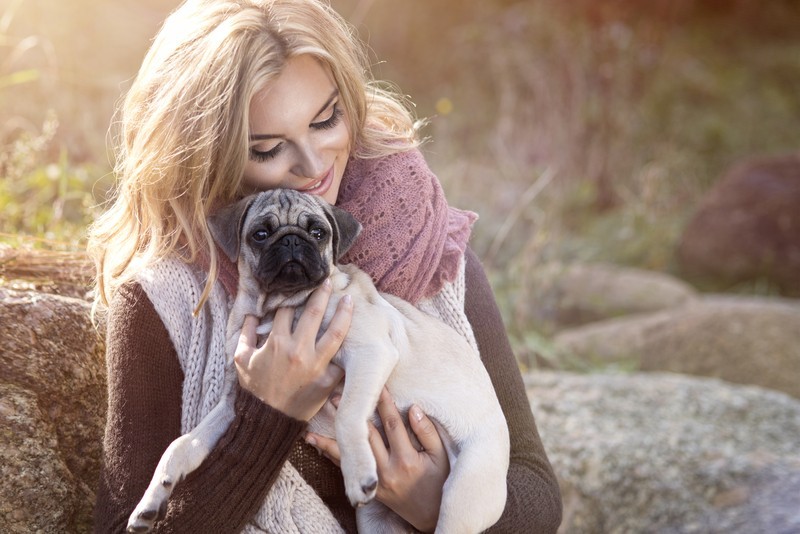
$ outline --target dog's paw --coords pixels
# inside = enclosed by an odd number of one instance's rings
[[[347,489],[347,494],[352,506],[357,507],[363,506],[369,502],[375,497],[377,488],[378,481],[377,477],[374,477],[358,482]]]
[[[378,482],[377,474],[375,472],[359,478],[351,477],[350,480],[345,479],[346,492],[352,506],[357,507],[363,506],[372,500],[376,494]]]
[[[355,507],[363,505],[371,501],[375,496],[378,484],[377,465],[367,442],[360,451],[345,444],[341,447],[341,468],[344,479],[346,493],[351,504]]]
[[[174,485],[171,479],[165,478],[158,484],[149,487],[144,496],[130,516],[126,530],[130,533],[143,533],[150,532],[153,528],[155,522],[161,519],[166,515],[167,503],[169,496]]]

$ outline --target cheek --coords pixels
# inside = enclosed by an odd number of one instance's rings
[[[349,121],[345,115],[337,126],[329,131],[330,135],[330,146],[331,148],[340,152],[347,152],[349,155],[350,147],[350,137],[351,135]]]
[[[337,157],[344,153],[349,153],[350,139],[348,130],[342,126],[324,133],[321,137],[320,142],[318,145],[319,149],[328,153],[335,152]]]
[[[243,184],[249,189],[258,190],[262,190],[274,188],[280,185],[282,173],[273,162],[257,162],[251,160],[246,164],[243,179]]]

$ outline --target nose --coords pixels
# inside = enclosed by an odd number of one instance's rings
[[[316,179],[320,177],[326,169],[324,163],[321,152],[316,147],[309,143],[306,143],[297,145],[298,159],[292,171],[294,175],[310,179]]]
[[[292,252],[294,252],[295,248],[299,247],[302,243],[302,239],[297,235],[293,234],[290,234],[283,237],[281,241],[281,244]]]
[[[280,256],[284,262],[304,261],[302,259],[309,254],[308,242],[300,236],[296,234],[290,234],[281,238],[280,242],[283,252]]]

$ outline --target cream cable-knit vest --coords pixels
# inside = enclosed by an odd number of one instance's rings
[[[139,281],[168,331],[184,372],[181,432],[188,433],[217,404],[223,392],[226,355],[224,350],[227,319],[231,301],[220,283],[216,283],[206,304],[196,318],[191,314],[202,293],[207,274],[199,269],[176,260],[165,260],[140,274]],[[259,511],[242,532],[249,533],[266,532],[272,534],[341,533],[342,529],[323,502],[290,463],[286,462]],[[475,338],[464,311],[465,276],[463,256],[456,281],[445,285],[441,292],[416,306],[423,311],[439,318],[465,337],[477,351]]]

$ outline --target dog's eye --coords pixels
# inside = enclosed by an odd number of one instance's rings
[[[261,243],[267,240],[268,236],[268,232],[267,231],[263,229],[259,229],[259,230],[254,231],[251,236],[254,242]]]
[[[323,239],[326,235],[326,231],[323,229],[319,227],[315,227],[310,230],[310,235],[316,239],[319,240]]]

